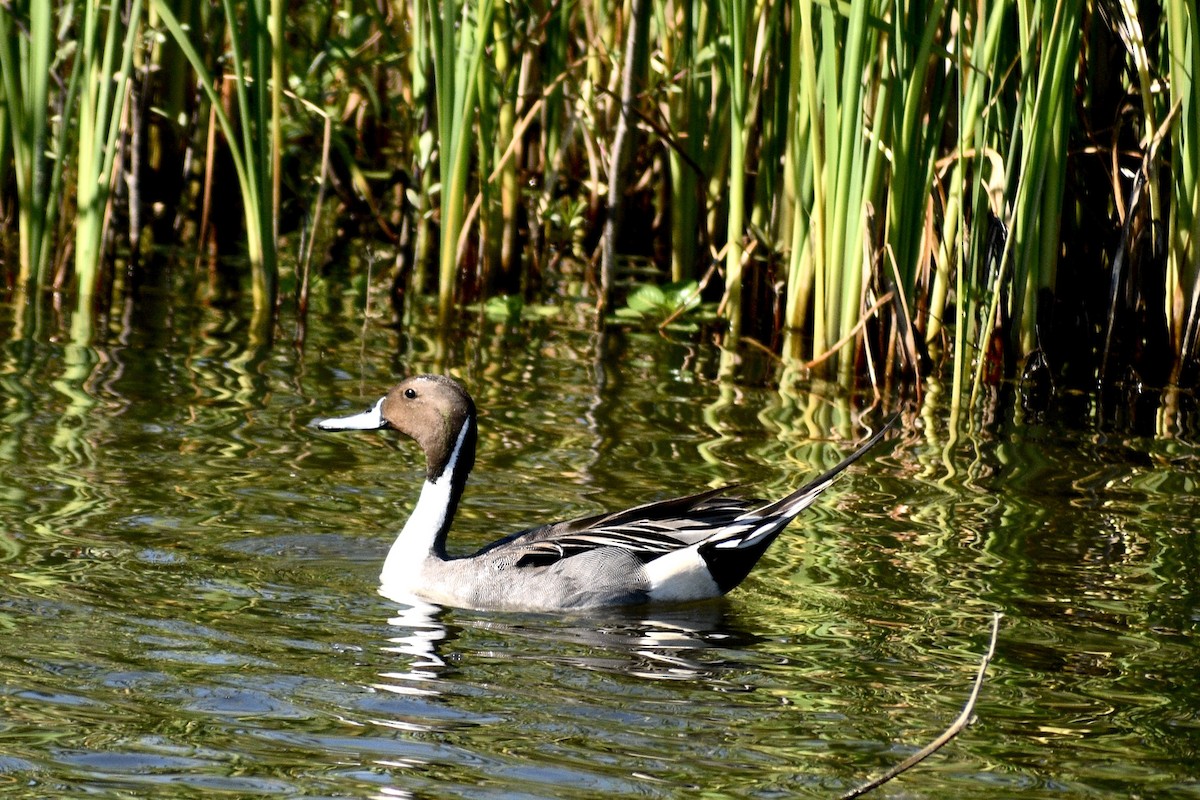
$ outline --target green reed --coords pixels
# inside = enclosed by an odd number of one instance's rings
[[[15,2],[0,12],[0,78],[3,82],[4,115],[9,126],[11,153],[0,153],[0,157],[12,160],[16,189],[19,272],[15,283],[24,290],[32,282],[45,286],[47,268],[51,255],[49,238],[58,204],[50,202],[51,163],[46,154],[51,142],[51,115],[54,14],[50,0],[31,0],[27,2]],[[54,144],[54,152],[61,163],[63,138],[61,131]]]
[[[486,71],[481,69],[478,76],[481,97],[494,96],[493,113],[483,113],[481,99],[480,128],[486,132],[480,138],[480,170],[484,209],[480,218],[479,235],[482,248],[482,288],[486,293],[497,287],[510,291],[518,284],[516,277],[518,271],[517,230],[521,193],[516,160],[512,151],[517,121],[517,94],[519,69],[514,57],[512,38],[514,33],[512,8],[503,3],[495,8],[493,19],[493,64],[495,72],[495,93],[488,91]],[[486,133],[492,118],[495,122],[493,136]],[[485,181],[481,178],[490,171],[483,167],[491,165],[491,173]],[[487,192],[494,182],[497,192]]]
[[[985,17],[977,17],[969,44],[960,36],[955,44],[958,132],[951,170],[945,184],[945,203],[940,235],[934,245],[933,272],[928,303],[926,343],[936,349],[945,329],[952,333],[951,406],[952,419],[957,420],[967,385],[966,376],[970,370],[967,345],[978,338],[980,292],[973,277],[980,273],[979,265],[986,258],[985,243],[986,225],[967,222],[987,220],[990,198],[984,189],[985,183],[1000,178],[998,160],[989,158],[990,146],[989,131],[999,127],[993,119],[984,120],[992,83],[987,68],[998,63],[997,54],[1010,2],[996,2]],[[952,286],[955,304],[949,307]]]
[[[823,353],[836,342],[845,338],[857,324],[868,260],[863,234],[879,176],[878,148],[872,148],[864,118],[879,119],[889,100],[888,84],[879,84],[870,55],[879,47],[879,9],[866,2],[854,4],[847,19],[831,7],[812,8],[799,1],[792,20],[793,93],[788,104],[795,116],[787,145],[796,195],[787,214],[793,227],[788,279],[787,322],[796,333],[811,320],[811,358]],[[852,360],[842,358],[839,372],[846,373]],[[795,344],[788,350],[796,356]]]
[[[285,10],[280,0],[198,5],[136,0],[115,7],[26,1],[0,10],[0,175],[17,223],[16,285],[76,287],[81,309],[109,260],[128,244],[112,221],[165,213],[120,205],[137,193],[114,193],[136,137],[164,164],[162,136],[182,136],[173,196],[156,197],[154,208],[178,209],[179,223],[155,227],[192,247],[207,176],[194,166],[217,161],[203,132],[210,109],[227,144],[244,210],[246,266],[226,271],[249,278],[254,305],[268,323],[277,302],[276,249],[322,241],[352,279],[362,279],[353,237],[374,238],[398,251],[393,293],[432,293],[436,269],[439,315],[449,321],[457,304],[500,291],[550,308],[566,296],[617,310],[645,284],[694,281],[707,300],[722,297],[720,327],[727,352],[744,354],[779,342],[787,376],[827,372],[847,385],[863,374],[945,382],[955,410],[986,402],[994,385],[1049,363],[1072,365],[1075,386],[1111,384],[1132,375],[1189,385],[1200,378],[1200,114],[1196,78],[1200,62],[1195,3],[1164,0],[1160,11],[1126,0],[1099,8],[1082,0],[902,3],[868,0],[829,3],[672,0],[633,4],[605,0],[521,5],[450,0]],[[144,106],[151,124],[127,114],[128,77],[147,58]],[[607,182],[622,120],[639,143],[619,181]],[[329,190],[342,209],[320,232],[300,226]],[[607,234],[613,255],[596,274],[608,210],[623,203],[631,212]],[[629,32],[647,31],[648,59],[622,59]],[[1097,70],[1095,60],[1124,46],[1125,71]],[[1136,347],[1116,348],[1117,333],[1140,338]],[[164,184],[143,175],[147,196]],[[164,27],[178,51],[155,40]],[[628,19],[643,4],[650,19]],[[309,105],[321,109],[317,134]],[[609,303],[592,303],[598,285]],[[60,207],[75,215],[56,225]]]
[[[741,302],[745,205],[746,121],[748,84],[745,50],[747,31],[753,9],[749,0],[722,0],[718,4],[721,20],[728,43],[722,50],[725,83],[728,88],[729,174],[725,290],[724,307],[729,326],[726,351],[737,348],[742,324]]]
[[[123,39],[118,38],[121,20],[118,8],[110,5],[101,40],[99,4],[85,3],[84,35],[80,43],[81,51],[72,83],[81,80],[78,114],[79,128],[76,152],[75,274],[78,294],[78,305],[72,328],[74,342],[85,343],[90,340],[93,321],[94,294],[103,258],[102,248],[105,229],[110,216],[109,199],[121,131],[120,125],[129,93],[130,75],[142,11],[142,0],[134,0],[127,9],[129,19]]]
[[[945,0],[936,0],[927,7],[897,9],[888,41],[890,52],[894,53],[894,68],[883,79],[893,86],[887,94],[894,99],[885,134],[891,145],[887,217],[887,259],[894,262],[904,297],[914,297],[916,284],[924,271],[929,255],[925,221],[930,203],[936,161],[940,153],[944,123],[953,105],[952,84],[935,74],[947,61],[935,48],[949,37]]]
[[[1200,41],[1200,15],[1195,4],[1186,0],[1167,0],[1165,11],[1166,45],[1165,60],[1170,89],[1168,114],[1173,116],[1169,139],[1172,155],[1169,185],[1169,213],[1167,263],[1167,287],[1168,307],[1165,311],[1172,334],[1176,356],[1172,374],[1175,382],[1186,376],[1195,381],[1200,350]]]
[[[1061,214],[1068,102],[1079,39],[1081,3],[1077,0],[1060,0],[1053,5],[1017,1],[1021,74],[1020,102],[1011,140],[1012,146],[1005,155],[1008,173],[1015,176],[1016,190],[1011,215],[1005,221],[1011,231],[993,281],[986,287],[991,299],[976,345],[978,353],[985,353],[995,330],[1006,288],[1011,293],[1012,337],[1018,353],[1025,356],[1037,348],[1036,334],[1039,292],[1054,283]],[[971,386],[973,403],[979,396],[989,359],[978,357]]]
[[[694,0],[690,2],[659,2],[654,6],[661,21],[659,26],[665,73],[670,76],[678,76],[677,82],[669,88],[667,118],[677,140],[667,154],[670,177],[671,280],[679,283],[696,275],[703,184],[700,164],[703,160],[704,133],[708,120],[706,112],[712,89],[711,82],[704,79],[702,54],[711,44],[712,29],[708,2]]]
[[[223,1],[233,76],[233,90],[237,112],[236,123],[225,110],[215,78],[172,10],[164,0],[151,0],[152,7],[191,65],[204,92],[229,147],[229,152],[236,173],[245,215],[247,256],[250,266],[253,303],[259,321],[255,327],[259,330],[274,311],[277,279],[272,167],[275,162],[269,119],[282,113],[273,105],[273,96],[266,79],[271,61],[271,40],[266,3],[258,0],[247,6],[243,25],[232,0]]]
[[[479,76],[494,7],[494,0],[480,0],[472,10],[466,3],[460,5],[451,0],[443,0],[439,10],[436,0],[428,0],[430,21],[434,24],[434,35],[430,37],[434,68],[438,124],[441,215],[441,235],[439,247],[439,318],[444,322],[449,319],[454,303],[460,237],[466,215],[472,135]]]

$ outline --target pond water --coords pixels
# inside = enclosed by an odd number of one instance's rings
[[[45,339],[8,342],[0,353],[0,787],[3,797],[360,797],[364,798],[835,797],[936,738],[960,712],[987,642],[992,611],[1005,616],[974,724],[930,759],[877,792],[882,797],[1200,797],[1200,599],[1196,447],[1182,441],[1098,433],[1052,415],[1034,422],[1011,410],[978,433],[951,439],[936,415],[915,422],[851,470],[770,550],[746,584],[723,601],[694,607],[565,617],[410,609],[376,595],[376,578],[390,539],[414,501],[423,470],[415,447],[390,433],[318,433],[313,419],[361,410],[404,373],[450,370],[470,387],[482,411],[480,456],[450,546],[462,552],[529,525],[738,481],[758,496],[779,494],[840,459],[864,433],[850,402],[832,390],[791,394],[714,383],[716,352],[649,334],[615,331],[604,337],[563,324],[492,325],[442,341],[330,316],[311,320],[305,345],[255,348],[235,315],[212,310],[147,315],[140,329],[86,350]]]

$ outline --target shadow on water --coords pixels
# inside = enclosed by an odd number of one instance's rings
[[[835,462],[883,416],[829,386],[780,391],[713,383],[719,355],[707,348],[632,332],[593,333],[543,323],[487,327],[473,336],[403,336],[335,307],[314,313],[303,349],[252,347],[237,315],[216,309],[146,313],[154,325],[126,327],[85,349],[44,338],[10,339],[0,355],[0,789],[7,798],[100,795],[170,796],[549,797],[831,796],[925,744],[957,714],[985,644],[990,611],[1003,610],[1006,622],[974,727],[897,786],[908,797],[1186,796],[1199,786],[1200,690],[1195,673],[1200,596],[1194,521],[1200,462],[1186,439],[1154,439],[1078,425],[1075,417],[1003,409],[982,429],[952,435],[932,412],[852,470],[767,553],[752,578],[725,602],[678,609],[566,618],[405,607],[376,596],[378,565],[415,497],[422,469],[414,447],[388,434],[334,439],[308,427],[314,418],[364,406],[404,373],[453,370],[469,384],[481,409],[479,458],[449,546],[462,553],[537,521],[570,518],[726,483],[751,496],[778,496]]]

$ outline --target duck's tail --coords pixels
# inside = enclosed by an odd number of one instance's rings
[[[763,553],[785,527],[799,514],[813,503],[820,494],[832,484],[841,473],[881,441],[884,435],[900,419],[897,414],[857,449],[831,469],[781,499],[743,513],[721,533],[698,545],[697,551],[704,560],[712,577],[722,592],[727,592],[743,580]]]
[[[890,419],[875,433],[853,452],[836,465],[813,480],[784,497],[769,504],[749,511],[742,515],[740,519],[755,517],[768,518],[785,518],[789,521],[795,517],[814,502],[818,496],[834,482],[838,476],[880,442],[884,435],[900,420],[900,415],[896,414]]]

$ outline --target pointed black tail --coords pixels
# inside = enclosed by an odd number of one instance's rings
[[[802,511],[810,505],[848,467],[881,441],[884,434],[900,419],[897,414],[856,450],[834,467],[792,493],[768,505],[745,512],[738,519],[757,519],[758,523],[751,529],[726,537],[717,536],[699,546],[698,553],[704,560],[713,579],[723,593],[732,590],[747,576],[761,556],[784,528]]]
[[[897,413],[857,449],[835,466],[813,480],[786,496],[765,506],[748,513],[763,517],[785,517],[789,519],[793,518],[814,502],[817,497],[846,469],[879,443],[883,437],[901,418]]]

